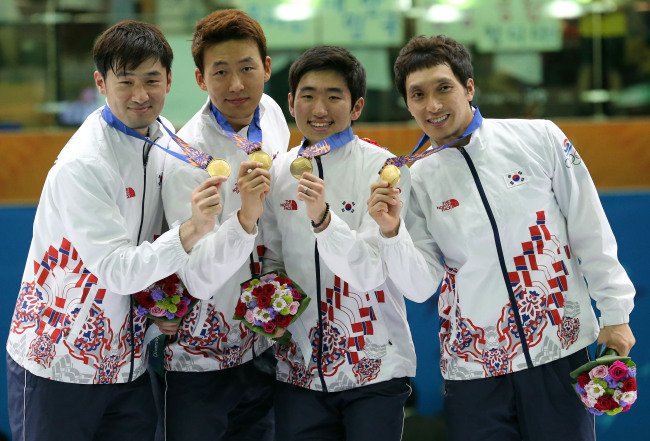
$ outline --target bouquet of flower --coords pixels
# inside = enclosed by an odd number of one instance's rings
[[[138,316],[145,316],[151,319],[174,322],[178,322],[187,312],[191,310],[198,300],[192,297],[176,274],[171,275],[153,284],[144,290],[133,295],[133,303],[137,310]]]
[[[612,415],[627,411],[637,398],[636,371],[636,365],[630,358],[619,356],[613,349],[607,349],[601,357],[597,356],[595,360],[585,364],[571,373],[575,390],[590,413],[597,415],[607,414]]]
[[[308,305],[310,300],[296,283],[282,274],[267,273],[258,278],[254,278],[241,284],[241,294],[235,309],[234,319],[240,320],[250,329],[262,335],[273,338],[283,344],[289,344],[291,334],[286,328],[301,315]]]

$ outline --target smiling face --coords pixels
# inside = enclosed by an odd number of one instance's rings
[[[270,79],[271,71],[271,61],[269,57],[262,61],[258,45],[252,40],[230,40],[208,47],[204,53],[204,74],[197,68],[195,72],[197,82],[201,89],[208,92],[211,102],[226,119],[235,131],[239,131],[251,122],[264,90],[264,83]]]
[[[160,62],[149,59],[140,64],[137,68],[116,73],[109,69],[106,74],[106,78],[102,77],[100,73],[96,71],[94,75],[95,82],[101,94],[106,96],[109,107],[114,115],[127,126],[146,136],[149,126],[159,116],[163,109],[166,96],[171,86],[171,71],[167,72]]]
[[[291,114],[295,119],[297,126],[310,145],[314,144],[349,127],[353,121],[359,118],[364,104],[363,98],[359,98],[353,106],[350,92],[343,76],[335,71],[328,70],[324,71],[309,71],[302,76],[298,83],[295,95],[289,94],[289,106]]]
[[[449,65],[443,64],[413,72],[407,76],[405,84],[407,107],[421,129],[439,146],[459,138],[472,121],[473,113],[469,104],[474,97],[474,84],[472,78],[468,79],[467,87],[463,86],[453,73]]]

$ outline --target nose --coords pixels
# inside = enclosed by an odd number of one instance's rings
[[[137,103],[143,103],[147,101],[148,101],[148,94],[143,84],[136,84],[133,89],[132,96],[132,100]]]
[[[433,96],[428,99],[426,103],[426,110],[432,113],[436,113],[440,111],[442,107],[442,103],[435,97]]]
[[[231,79],[229,88],[230,92],[239,92],[244,89],[243,84],[243,83],[239,75],[235,73],[231,75]]]
[[[322,99],[321,98],[317,98],[314,102],[314,106],[312,112],[315,117],[323,117],[328,114],[327,109],[326,102]]]

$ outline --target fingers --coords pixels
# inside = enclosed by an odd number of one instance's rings
[[[262,163],[251,161],[241,162],[237,184],[240,191],[247,195],[252,193],[254,195],[264,195],[269,194],[271,182],[271,176],[269,171],[264,169]]]
[[[157,320],[154,322],[158,327],[159,329],[163,334],[172,336],[176,334],[179,328],[179,323],[174,323],[166,321]]]
[[[389,207],[399,204],[399,189],[388,187],[386,183],[384,182],[380,182],[386,185],[378,185],[372,184],[371,188],[372,192],[366,203],[370,212],[381,212],[388,211]]]
[[[304,173],[298,183],[298,191],[297,198],[302,201],[309,202],[318,200],[325,195],[325,186],[324,181],[309,173]]]

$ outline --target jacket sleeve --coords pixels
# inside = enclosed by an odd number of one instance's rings
[[[189,292],[195,297],[201,299],[210,299],[244,264],[253,250],[257,229],[249,234],[242,228],[236,212],[221,223],[217,220],[214,230],[205,236],[191,249],[189,261],[179,273]],[[184,164],[171,158],[174,162],[165,162],[165,177],[163,181],[162,195],[166,218],[169,225],[176,228],[185,221],[191,218],[191,191],[208,176],[205,172],[195,167]]]
[[[426,181],[419,176],[417,168],[411,170],[412,184],[408,209],[402,221],[397,235],[391,238],[380,237],[380,249],[383,261],[390,279],[406,298],[415,302],[424,302],[436,292],[445,271],[440,261],[441,252],[429,231],[424,211],[427,207],[422,202],[426,193]]]
[[[330,223],[326,229],[318,233],[314,233],[317,239],[319,254],[330,270],[344,279],[353,286],[364,291],[371,291],[384,283],[388,275],[379,250],[379,242],[381,234],[377,224],[368,213],[366,207],[362,222],[357,230],[353,229],[332,211]],[[408,200],[410,192],[410,174],[407,167],[402,167],[401,172],[400,187],[405,197],[401,198],[403,204],[402,215],[408,210]]]
[[[547,130],[552,164],[554,164],[552,175],[552,187],[559,206],[566,219],[569,241],[572,253],[579,259],[581,270],[587,282],[589,292],[601,314],[601,326],[615,325],[629,322],[629,315],[633,309],[635,290],[623,267],[618,260],[616,241],[602,206],[595,186],[585,165],[574,146],[569,142],[565,134],[553,122],[547,121]]]
[[[116,191],[124,191],[123,181],[114,170],[108,170],[101,161],[91,159],[71,161],[53,169],[48,179],[50,205],[57,207],[68,238],[78,251],[85,265],[98,279],[102,285],[112,292],[125,295],[140,291],[155,282],[179,270],[190,258],[181,245],[178,228],[174,228],[165,233],[153,242],[144,242],[138,246],[131,239],[131,231],[138,226],[129,225],[115,202],[119,196]]]
[[[262,268],[262,273],[275,272],[285,272],[282,250],[282,239],[277,220],[277,214],[272,207],[278,206],[274,202],[274,194],[273,187],[276,181],[274,177],[275,167],[271,167],[272,180],[271,191],[266,197],[263,206],[263,213],[258,224],[261,231],[264,248],[264,252]]]

